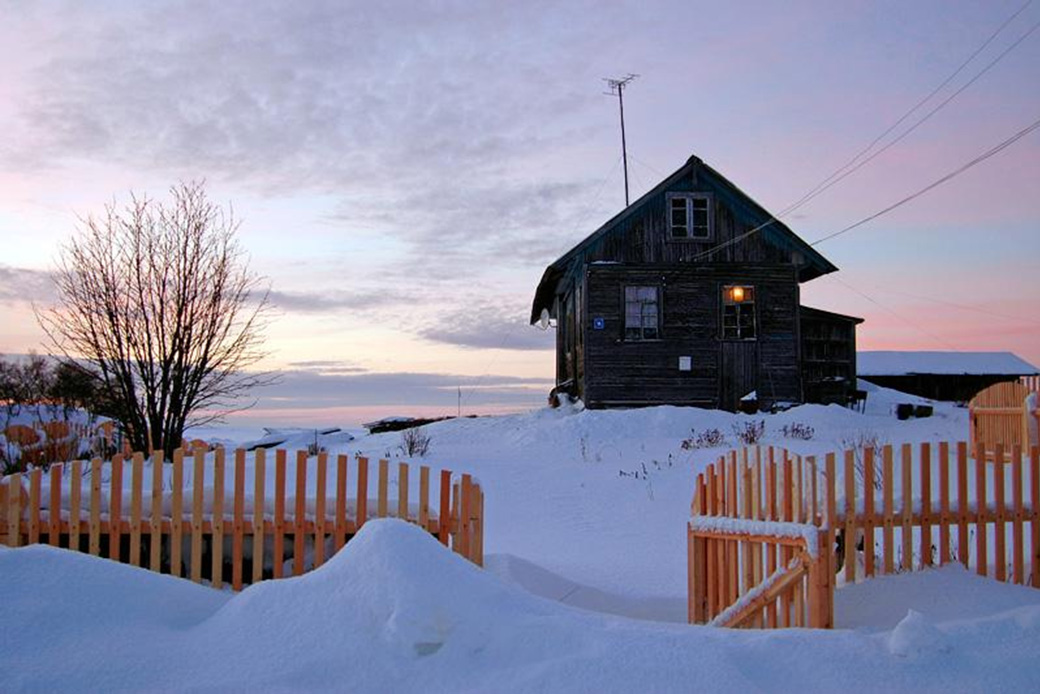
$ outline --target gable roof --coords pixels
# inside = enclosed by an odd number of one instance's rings
[[[1037,368],[1010,352],[903,351],[859,351],[857,355],[857,371],[859,376],[895,376],[925,374],[934,375],[996,375],[1011,376],[1034,375],[1038,373]]]
[[[799,281],[804,282],[837,270],[835,266],[796,234],[718,172],[693,155],[678,169],[609,220],[587,237],[547,267],[539,283],[532,306],[531,323],[536,323],[543,308],[551,308],[558,283],[574,271],[587,251],[595,246],[605,237],[617,231],[624,220],[643,211],[645,204],[672,186],[696,167],[712,179],[714,184],[732,191],[741,202],[748,216],[754,219],[754,226],[765,225],[759,232],[767,242],[787,250],[800,252],[805,262],[799,269]]]

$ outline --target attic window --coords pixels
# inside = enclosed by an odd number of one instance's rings
[[[625,313],[625,340],[653,340],[659,338],[659,299],[658,288],[653,286],[625,286],[624,291]]]
[[[667,209],[670,238],[674,240],[703,240],[712,238],[712,220],[711,199],[710,195],[701,193],[670,193],[667,197]]]
[[[755,306],[755,290],[753,286],[739,285],[731,285],[723,287],[722,294],[723,309],[722,314],[722,338],[729,340],[748,340],[756,338]]]

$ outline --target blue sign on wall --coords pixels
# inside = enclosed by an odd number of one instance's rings
[[[596,330],[603,330],[605,327],[605,319],[601,317],[597,317],[593,319],[593,328]]]

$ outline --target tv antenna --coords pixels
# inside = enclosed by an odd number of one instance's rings
[[[629,206],[629,188],[627,162],[627,151],[625,133],[623,102],[623,91],[627,85],[640,75],[629,72],[624,78],[603,78],[611,91],[603,93],[606,95],[611,96],[617,95],[619,104],[623,161],[626,208]]]

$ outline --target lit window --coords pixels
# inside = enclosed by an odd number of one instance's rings
[[[712,235],[711,200],[707,194],[687,193],[672,193],[667,196],[669,227],[669,234],[672,239],[691,239],[695,240],[710,239]]]
[[[722,318],[722,339],[755,339],[756,335],[755,310],[755,287],[742,285],[731,285],[723,287],[722,300],[723,305]]]
[[[659,296],[657,287],[635,286],[629,286],[624,288],[625,310],[625,340],[650,340],[659,338]]]

